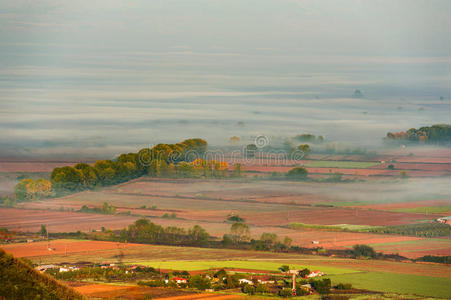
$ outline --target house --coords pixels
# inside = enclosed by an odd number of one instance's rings
[[[437,219],[436,221],[440,223],[445,224],[451,225],[451,216],[446,216],[448,217],[442,217]]]
[[[244,279],[239,279],[239,283],[242,284],[246,284],[253,285],[253,282],[250,280],[246,279],[242,278]]]
[[[318,270],[314,270],[316,271],[312,271],[309,275],[306,276],[309,278],[324,276],[325,274],[322,272]]]
[[[276,282],[273,280],[264,280],[258,279],[258,283],[263,284],[273,284]]]
[[[36,267],[37,270],[42,273],[43,272],[44,272],[49,269],[53,269],[57,268],[57,266],[52,264],[50,265],[41,265]]]
[[[315,240],[311,242],[313,243],[311,244],[319,244],[319,241]]]
[[[172,277],[174,278],[170,279],[178,284],[187,283],[187,279],[180,277]]]

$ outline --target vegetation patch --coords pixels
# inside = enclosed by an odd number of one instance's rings
[[[356,273],[329,276],[333,284],[341,282],[351,283],[353,287],[358,288],[377,291],[386,292],[405,294],[412,294],[422,296],[445,298],[449,298],[451,294],[451,278],[446,278],[425,276],[379,272],[362,272]]]
[[[379,162],[361,161],[341,161],[323,160],[319,160],[317,161],[309,161],[306,165],[305,163],[305,167],[312,168],[348,168],[352,169],[361,168],[363,169],[372,167],[376,166],[380,164]]]
[[[411,213],[428,214],[438,214],[451,213],[451,206],[424,206],[422,207],[411,207],[403,208],[393,209],[390,211],[399,212]]]
[[[280,262],[257,261],[237,260],[201,260],[195,261],[176,260],[172,261],[157,261],[135,262],[129,264],[138,264],[151,267],[158,269],[184,270],[189,271],[194,271],[212,269],[220,268],[253,270],[268,271],[280,272]],[[290,265],[290,268],[297,269],[302,269],[307,268],[312,270],[319,269],[324,273],[336,275],[359,272],[355,270],[344,268],[326,266],[308,265]]]

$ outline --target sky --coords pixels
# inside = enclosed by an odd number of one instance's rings
[[[395,131],[449,121],[451,98],[451,76],[450,1],[418,1],[350,0],[346,1],[270,0],[247,1],[239,0],[185,0],[121,1],[117,0],[83,1],[8,1],[0,0],[0,156],[114,155],[158,142],[173,142],[190,137],[202,137],[218,145],[225,144],[230,136],[235,135],[245,138],[260,134],[282,137],[308,132],[323,135],[331,141],[377,145],[387,131]],[[363,90],[365,99],[350,98],[355,89]]]

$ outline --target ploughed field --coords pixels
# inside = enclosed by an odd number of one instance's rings
[[[252,237],[257,238],[264,232],[276,233],[282,240],[286,235],[293,239],[293,244],[307,247],[346,248],[356,244],[370,244],[387,253],[398,253],[412,258],[427,255],[451,255],[451,237],[431,239],[407,236],[376,234],[365,232],[347,232],[317,228],[314,226],[323,225],[351,228],[401,225],[432,221],[451,212],[451,188],[448,177],[417,178],[414,172],[449,172],[451,168],[451,151],[445,149],[430,151],[419,149],[399,149],[376,156],[352,155],[310,155],[306,161],[287,161],[284,165],[270,160],[253,159],[242,161],[244,171],[248,171],[248,177],[236,179],[160,179],[144,177],[121,184],[92,191],[86,191],[63,197],[21,203],[15,208],[0,208],[0,226],[15,231],[37,232],[43,224],[51,232],[66,232],[99,230],[103,227],[110,229],[122,229],[142,217],[146,217],[156,224],[189,228],[197,224],[205,228],[210,234],[219,238],[230,231],[231,222],[226,219],[231,215],[240,215],[250,227]],[[297,164],[302,164],[312,171],[318,169],[327,177],[329,173],[342,172],[355,179],[356,172],[381,172],[390,176],[379,176],[377,180],[356,180],[352,182],[326,182],[274,180],[256,180],[251,171],[261,171],[269,177],[274,168],[291,168]],[[14,162],[0,161],[0,171],[13,182],[15,177],[22,172],[48,172],[56,166],[70,165],[74,162]],[[116,207],[116,215],[83,213],[76,212],[84,205],[99,207],[105,202]],[[290,228],[291,223],[315,225],[309,228]],[[399,179],[400,170],[406,170],[410,179]],[[4,189],[11,191],[11,184],[7,184]],[[387,169],[390,164],[394,165],[394,170]],[[175,219],[166,217],[175,214]]]
[[[410,224],[436,219],[443,214],[424,211],[403,211],[402,208],[437,207],[445,207],[450,204],[450,200],[445,198],[449,193],[448,179],[434,179],[427,183],[419,179],[339,183],[241,180],[156,179],[144,177],[123,184],[96,191],[87,191],[63,197],[33,202],[20,203],[19,208],[0,208],[0,226],[17,231],[37,232],[42,224],[47,226],[49,232],[66,232],[99,230],[103,227],[110,229],[122,229],[142,217],[147,217],[154,223],[165,226],[178,226],[188,229],[197,224],[205,228],[211,235],[221,238],[225,233],[229,233],[231,224],[227,219],[231,214],[240,215],[251,228],[251,236],[256,239],[264,232],[276,233],[281,240],[286,236],[293,238],[293,244],[306,247],[319,246],[326,248],[342,249],[358,244],[375,244],[378,249],[387,253],[397,253],[412,258],[427,255],[451,255],[451,239],[447,237],[438,239],[433,243],[431,239],[408,236],[376,234],[365,232],[346,232],[312,227],[292,229],[289,224],[296,223],[319,225],[329,225],[347,228]],[[116,215],[83,213],[77,212],[83,205],[100,207],[105,201],[117,208]],[[401,243],[416,242],[406,247]],[[175,218],[165,218],[169,214],[175,214]],[[319,243],[313,245],[313,240]]]

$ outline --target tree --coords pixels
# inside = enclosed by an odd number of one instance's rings
[[[235,242],[244,242],[249,241],[250,237],[250,230],[249,226],[243,223],[239,222],[235,223],[231,226],[231,233],[233,238]]]
[[[245,156],[249,158],[250,158],[254,157],[256,152],[257,152],[258,149],[256,145],[254,144],[250,144],[246,146],[245,152]]]
[[[292,296],[292,292],[293,293],[291,289],[289,288],[284,288],[279,291],[279,296],[286,298]]]
[[[305,278],[310,274],[310,270],[307,268],[302,269],[299,273],[299,276],[303,277],[301,278]]]
[[[47,234],[47,230],[46,226],[42,224],[40,230],[39,229],[38,234],[42,236],[46,236]]]
[[[207,278],[203,277],[199,274],[192,276],[189,282],[189,286],[200,290],[204,290],[209,289],[211,285],[209,280]]]
[[[302,144],[298,146],[298,150],[304,153],[304,157],[307,157],[308,155],[311,151],[311,149],[309,145],[307,144]]]
[[[286,248],[290,248],[292,243],[292,239],[290,237],[286,236],[284,239],[283,244],[284,244]]]
[[[14,190],[15,196],[17,201],[22,201],[29,200],[31,199],[31,195],[29,193],[29,189],[26,187],[28,186],[35,181],[32,179],[27,178],[22,180],[15,186]]]
[[[288,272],[290,269],[291,268],[287,265],[283,265],[278,268],[281,272]]]
[[[319,294],[328,294],[330,293],[331,285],[331,281],[329,278],[325,278],[321,280],[316,280],[312,282],[312,285]]]
[[[233,168],[232,175],[234,177],[241,177],[242,175],[242,165],[239,163],[236,164],[235,163]]]
[[[37,195],[36,196],[38,199],[43,197],[47,197],[50,196],[52,190],[52,186],[51,182],[45,179],[41,178],[40,178],[35,181]]]
[[[56,191],[61,192],[69,192],[78,191],[82,185],[83,180],[81,172],[75,168],[66,166],[67,167],[55,168],[52,172],[50,178],[53,185]]]
[[[82,184],[85,189],[92,189],[97,185],[99,180],[96,172],[94,168],[88,164],[84,163],[78,163],[73,167],[81,172],[82,181]]]
[[[360,245],[358,244],[353,246],[353,251],[355,256],[358,257],[367,257],[374,258],[376,257],[376,253],[374,249],[371,247],[367,245]]]
[[[207,244],[210,237],[210,236],[205,229],[198,225],[195,225],[193,228],[188,231],[188,234],[193,242],[197,245],[205,245]]]
[[[110,160],[99,160],[94,164],[94,168],[97,175],[99,179],[99,182],[103,185],[111,185],[116,183],[116,170],[115,162],[114,162]]]
[[[244,286],[242,290],[243,292],[249,295],[254,295],[256,291],[256,288],[252,285],[247,284],[245,285]]]
[[[235,136],[231,136],[233,137],[230,137],[229,142],[233,145],[238,145],[240,142],[241,141],[239,137]]]
[[[308,171],[303,167],[296,167],[288,171],[287,176],[288,178],[296,180],[302,180],[306,179],[308,175]]]
[[[270,248],[276,243],[278,238],[276,233],[267,233],[265,232],[261,234],[260,240],[265,243],[268,248]]]

